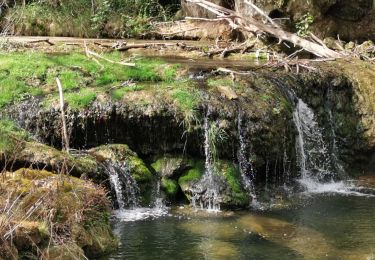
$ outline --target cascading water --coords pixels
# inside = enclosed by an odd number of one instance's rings
[[[298,132],[296,139],[297,162],[298,161],[301,173],[301,177],[300,181],[309,192],[342,192],[348,189],[343,182],[334,182],[337,173],[336,170],[342,166],[337,165],[338,161],[332,160],[332,155],[328,150],[327,146],[323,138],[322,131],[317,122],[313,110],[306,105],[301,99],[298,99],[295,110],[293,114],[293,119]]]
[[[112,190],[113,189],[116,196],[116,201],[118,205],[118,210],[114,212],[117,218],[122,221],[134,221],[143,219],[159,217],[168,214],[168,209],[165,205],[160,193],[160,182],[158,181],[153,192],[153,199],[151,207],[141,207],[139,198],[140,194],[140,190],[137,183],[131,175],[131,169],[127,162],[122,163],[116,162],[106,162],[104,165],[107,170]]]
[[[220,211],[220,203],[221,199],[219,194],[219,190],[216,184],[215,168],[213,156],[210,143],[210,126],[208,117],[208,113],[204,119],[204,135],[205,167],[205,172],[203,177],[195,186],[192,192],[192,204],[194,208],[198,208],[205,209],[211,211]]]
[[[125,162],[126,163],[110,162],[105,163],[105,167],[107,170],[111,187],[114,191],[116,195],[116,199],[119,209],[119,210],[123,210],[127,207],[137,207],[139,204],[139,199],[138,199],[140,191],[136,181],[135,181],[131,175],[131,171],[129,165]]]
[[[245,138],[246,136],[246,131],[242,125],[242,112],[239,108],[238,115],[238,126],[239,148],[237,157],[242,180],[245,190],[247,191],[251,200],[251,206],[256,207],[258,206],[257,197],[256,195],[254,182],[255,176],[253,167],[251,163],[248,158],[248,145]]]
[[[296,104],[296,108],[293,114],[293,119],[298,132],[297,140],[296,140],[298,160],[301,172],[302,179],[307,178],[313,178],[319,181],[322,181],[331,175],[329,168],[331,163],[329,154],[322,136],[322,132],[315,119],[314,112],[300,98]]]

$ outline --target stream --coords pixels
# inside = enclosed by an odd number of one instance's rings
[[[114,232],[120,237],[120,243],[119,251],[103,259],[323,259],[373,259],[375,247],[375,225],[373,218],[375,211],[375,197],[367,193],[353,193],[341,191],[340,193],[310,193],[296,194],[293,199],[294,203],[287,208],[275,208],[262,211],[247,211],[210,213],[188,209],[171,209],[162,216],[156,211],[152,214],[143,214],[144,219],[139,218],[140,214],[130,210],[125,218],[116,218],[113,223]]]

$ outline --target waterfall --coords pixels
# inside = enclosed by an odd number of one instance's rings
[[[139,199],[138,199],[140,191],[137,183],[131,175],[131,170],[127,162],[122,163],[114,162],[106,162],[104,165],[108,173],[111,187],[115,193],[116,197],[117,205],[118,203],[119,210],[123,210],[127,207],[137,207],[139,204]]]
[[[293,114],[293,120],[297,129],[298,133],[296,137],[296,142],[297,160],[300,168],[301,176],[301,183],[308,187],[313,184],[322,183],[330,181],[333,181],[334,173],[333,169],[335,169],[334,164],[331,157],[332,157],[323,138],[322,131],[315,118],[313,110],[306,105],[301,99],[298,99],[295,110]]]
[[[242,112],[239,108],[238,115],[238,129],[239,145],[239,149],[237,155],[242,181],[245,189],[248,193],[251,200],[251,206],[256,206],[258,205],[254,182],[255,176],[253,167],[251,163],[248,158],[248,145],[246,141],[246,134],[245,130],[242,125]]]
[[[220,211],[220,203],[221,199],[219,193],[219,189],[216,183],[215,168],[214,159],[211,147],[210,140],[210,126],[208,117],[209,113],[208,112],[204,119],[204,141],[205,163],[205,170],[203,178],[197,183],[193,189],[192,194],[192,203],[193,207],[198,208],[205,209],[211,211]]]
[[[121,221],[127,222],[131,221],[135,221],[152,218],[157,218],[168,214],[168,209],[165,205],[160,192],[160,180],[155,184],[152,193],[153,197],[152,204],[147,207],[140,207],[140,190],[137,183],[131,175],[131,169],[127,162],[122,163],[118,162],[105,162],[104,166],[108,173],[111,187],[116,196],[116,201],[118,205],[118,210],[114,212],[115,216]]]

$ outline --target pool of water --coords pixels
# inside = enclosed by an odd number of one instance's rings
[[[120,245],[119,250],[104,259],[375,259],[375,198],[372,194],[354,193],[328,193],[297,194],[295,201],[286,208],[278,207],[260,211],[242,211],[234,212],[226,211],[213,213],[187,208],[178,208],[160,211],[154,216],[149,212],[144,214],[145,218],[140,217],[139,212],[124,212],[116,217],[113,223],[114,232],[120,237]],[[128,216],[134,214],[138,216],[133,218]]]

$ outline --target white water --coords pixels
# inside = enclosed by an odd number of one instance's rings
[[[111,186],[115,193],[119,209],[122,210],[128,207],[138,207],[139,188],[136,182],[133,178],[130,171],[131,171],[130,167],[128,166],[126,162],[122,164],[120,163],[108,162],[104,164],[108,173]]]
[[[296,108],[293,114],[293,118],[299,135],[296,138],[296,147],[301,174],[301,179],[313,179],[319,182],[323,182],[332,177],[332,173],[330,170],[331,162],[327,147],[323,139],[322,130],[319,126],[315,118],[314,113],[300,98],[297,103]]]
[[[114,211],[114,216],[121,221],[127,222],[160,217],[168,214],[168,208],[164,205],[163,200],[160,195],[160,181],[158,181],[155,189],[154,196],[153,207],[139,207],[139,195],[140,191],[136,181],[131,177],[131,170],[126,163],[123,164],[110,162],[105,165],[108,172],[111,186],[115,193],[119,209]]]

